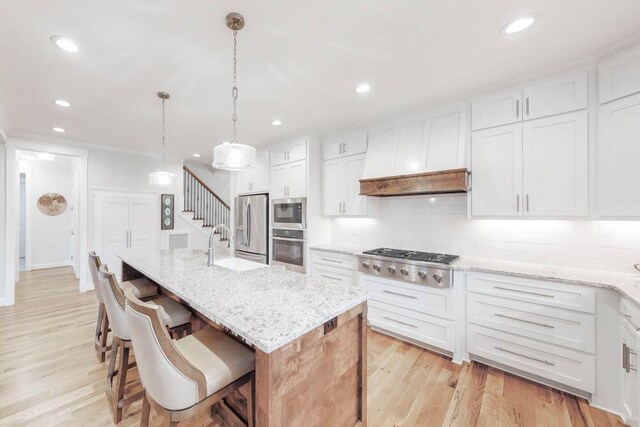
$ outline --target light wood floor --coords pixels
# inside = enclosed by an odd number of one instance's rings
[[[80,294],[77,290],[77,283],[68,267],[24,273],[16,292],[16,306],[0,308],[0,425],[36,425],[40,426],[113,425],[105,393],[106,364],[98,363],[92,343],[98,304],[93,293]],[[368,414],[370,426],[607,426],[622,425],[617,417],[591,407],[583,400],[515,377],[477,363],[458,366],[446,358],[372,331],[369,338],[369,356]],[[137,403],[125,409],[122,427],[139,424],[141,404]],[[210,420],[205,416],[188,425],[220,426],[222,422]],[[140,388],[134,373],[129,388]],[[156,425],[162,421],[153,417],[152,422]]]

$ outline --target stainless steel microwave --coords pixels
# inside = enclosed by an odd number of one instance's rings
[[[278,199],[272,200],[272,227],[277,228],[306,229],[306,198],[288,198],[286,199]]]

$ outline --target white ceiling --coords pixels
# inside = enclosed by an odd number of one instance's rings
[[[458,0],[436,1],[402,0],[264,0],[260,1],[202,0],[24,0],[0,2],[0,104],[6,111],[9,133],[28,132],[54,137],[52,126],[66,127],[65,138],[148,152],[159,151],[161,133],[159,89],[172,93],[167,105],[168,155],[189,158],[194,151],[202,154],[202,161],[210,162],[213,145],[230,137],[231,34],[223,22],[227,12],[237,10],[246,16],[246,28],[239,33],[239,135],[242,142],[260,146],[303,131],[327,131],[486,86],[541,72],[597,54],[636,37],[640,29],[640,2],[636,0]],[[539,21],[528,30],[510,37],[498,32],[509,20],[531,13],[539,13]],[[76,55],[63,52],[48,41],[55,34],[71,37],[81,49]],[[369,82],[373,90],[364,96],[354,93],[356,84],[365,81]],[[51,102],[58,97],[72,102],[72,108],[62,109]],[[284,122],[278,129],[270,124],[276,117]]]

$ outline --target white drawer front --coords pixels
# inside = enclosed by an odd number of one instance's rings
[[[595,356],[589,355],[528,339],[474,325],[468,323],[467,330],[468,350],[470,354],[482,357],[535,375],[591,393],[595,392]]]
[[[471,273],[467,277],[467,287],[468,291],[534,303],[590,313],[595,313],[595,290],[592,288],[561,283],[499,275]]]
[[[453,352],[455,345],[455,326],[454,322],[416,312],[399,307],[375,301],[369,300],[368,307],[368,320],[371,325],[397,334],[444,350]]]
[[[361,284],[364,288],[372,293],[370,300],[378,301],[409,309],[423,313],[450,319],[454,319],[454,309],[451,289],[443,290],[407,283],[387,280],[387,279],[361,275]]]
[[[338,281],[346,285],[355,286],[356,284],[356,272],[340,268],[332,267],[329,266],[312,264],[311,271],[311,275],[325,278],[333,280]]]
[[[631,328],[635,330],[636,333],[640,333],[640,308],[632,302],[624,297],[620,299],[620,313],[627,322]]]
[[[316,250],[311,249],[311,262],[314,264],[319,264],[336,267],[348,269],[355,270],[355,257],[350,255],[329,252]]]
[[[470,293],[467,296],[467,315],[468,322],[540,340],[547,343],[555,344],[590,353],[595,353],[595,319],[593,315],[546,306],[485,295]]]

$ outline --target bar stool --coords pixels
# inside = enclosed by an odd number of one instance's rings
[[[216,403],[249,382],[250,392],[247,398],[247,425],[252,427],[254,423],[255,353],[232,338],[212,327],[207,327],[179,340],[172,340],[163,325],[163,317],[159,307],[142,301],[135,297],[131,291],[126,291],[126,316],[138,365],[138,369],[144,392],[141,425],[148,426],[152,406],[173,426],[205,410],[209,410]]]
[[[104,301],[106,311],[112,331],[113,341],[107,376],[106,394],[113,408],[115,424],[121,422],[123,406],[140,397],[139,393],[124,399],[124,393],[126,382],[127,370],[136,364],[129,365],[129,352],[131,348],[131,341],[129,329],[125,317],[125,299],[123,291],[117,282],[115,275],[107,270],[107,266],[103,264],[98,271],[98,282]],[[156,307],[161,317],[162,326],[169,328],[172,332],[179,331],[191,331],[191,312],[186,308],[168,297],[163,297],[147,303],[150,305]],[[135,286],[128,286],[125,281],[124,286],[130,294],[134,294]],[[117,371],[115,367],[117,358],[119,362]],[[114,387],[114,376],[117,382]]]
[[[94,340],[95,347],[98,359],[102,364],[105,360],[106,351],[110,349],[107,345],[107,337],[109,330],[109,322],[107,317],[103,298],[98,281],[98,270],[101,264],[100,257],[93,251],[89,253],[89,267],[95,291],[99,304],[97,321]]]

